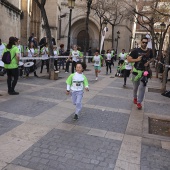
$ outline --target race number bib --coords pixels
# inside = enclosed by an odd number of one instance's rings
[[[99,61],[95,61],[95,64],[99,65]]]
[[[79,90],[83,90],[83,82],[81,81],[74,81],[72,85],[74,89]]]

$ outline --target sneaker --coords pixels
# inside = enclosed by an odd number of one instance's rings
[[[19,92],[12,91],[14,92],[8,92],[10,96],[11,95],[19,95]]]
[[[75,114],[73,119],[76,120],[78,120],[78,116],[79,115]]]
[[[108,72],[106,72],[106,75],[108,75]]]
[[[65,73],[68,73],[66,70]]]
[[[96,80],[97,82],[98,78],[97,76],[95,80]]]
[[[134,104],[137,104],[137,98],[134,98]]]
[[[140,111],[142,108],[142,107],[141,103],[137,103],[137,107]]]
[[[126,87],[126,84],[124,84],[123,87]]]

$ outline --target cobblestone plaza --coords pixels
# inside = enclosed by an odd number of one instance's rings
[[[96,81],[92,64],[88,62],[88,67],[89,71],[84,72],[89,81],[90,92],[84,92],[83,107],[80,117],[78,121],[73,121],[73,117],[75,108],[71,101],[70,96],[65,95],[66,86],[65,81],[68,75],[62,69],[59,75],[59,79],[54,81],[46,78],[45,74],[38,78],[33,77],[31,74],[29,78],[20,78],[15,90],[20,92],[20,96],[11,96],[7,94],[6,76],[0,78],[0,107],[0,169],[5,170],[170,170],[170,138],[151,134],[148,133],[148,117],[153,118],[170,120],[170,111],[169,98],[164,97],[157,93],[147,91],[149,87],[160,89],[161,84],[159,79],[153,78],[148,83],[143,104],[143,110],[137,110],[136,105],[133,104],[132,87],[132,82],[128,78],[127,87],[123,88],[123,78],[109,78],[115,74],[115,67],[112,75],[105,75],[105,67],[103,67],[98,81]],[[167,90],[170,86],[169,82],[167,82]]]

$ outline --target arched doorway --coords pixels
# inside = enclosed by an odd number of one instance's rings
[[[83,30],[79,32],[77,36],[77,45],[81,47],[81,51],[84,51],[84,47],[85,39],[86,32],[87,31]],[[87,51],[89,47],[89,33],[86,40],[87,42],[87,47],[86,45],[87,50],[86,48]]]

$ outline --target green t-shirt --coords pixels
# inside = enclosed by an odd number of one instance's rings
[[[17,56],[15,55],[20,53],[20,52],[17,46],[13,45],[11,49],[9,49],[5,48],[3,52],[3,53],[7,51],[10,51],[11,57],[11,63],[9,64],[4,64],[4,68],[7,69],[11,69],[18,68],[18,62],[15,56]]]

